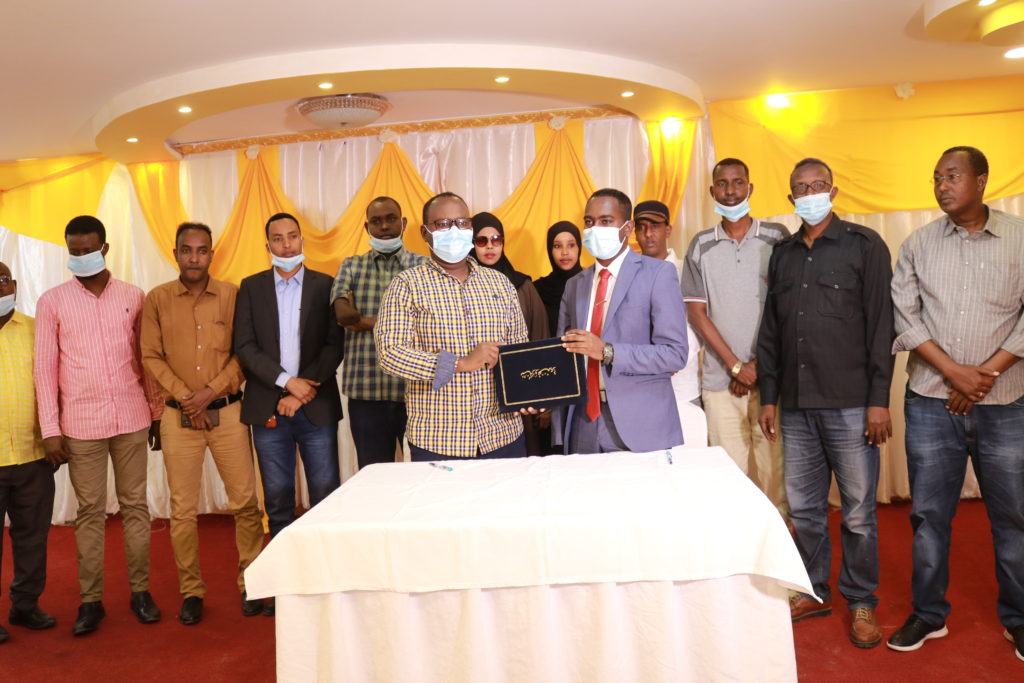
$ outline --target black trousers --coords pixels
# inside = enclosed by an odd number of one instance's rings
[[[396,462],[396,449],[400,447],[405,433],[407,421],[406,407],[404,402],[348,399],[348,417],[353,440],[356,448],[358,464],[360,469],[370,464]]]
[[[0,467],[0,524],[5,513],[10,517],[9,533],[11,541],[14,577],[10,585],[9,594],[14,608],[23,611],[31,610],[36,604],[45,587],[47,543],[53,508],[55,487],[53,466],[43,458],[29,463]]]

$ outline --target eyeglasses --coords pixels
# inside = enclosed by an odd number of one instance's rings
[[[792,194],[795,196],[802,196],[810,192],[819,193],[831,188],[832,184],[826,181],[821,180],[817,180],[810,183],[797,183],[791,187]]]
[[[9,285],[14,281],[13,278],[6,276],[0,276],[0,287]]]
[[[493,246],[501,246],[504,242],[504,237],[500,235],[487,236],[479,235],[473,239],[473,244],[478,247],[486,247],[489,243]]]
[[[367,223],[374,226],[379,226],[385,224],[391,224],[399,222],[401,220],[401,216],[394,214],[389,214],[383,217],[377,216],[368,219]]]
[[[434,230],[445,230],[454,225],[461,229],[467,229],[471,228],[472,224],[471,218],[467,217],[458,217],[460,218],[448,219],[450,218],[437,219],[428,225],[432,225]]]
[[[958,184],[963,175],[959,173],[952,173],[947,175],[936,175],[930,180],[936,187],[946,181],[949,185],[954,185]]]

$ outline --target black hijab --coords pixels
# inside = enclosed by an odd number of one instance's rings
[[[582,243],[580,231],[571,221],[559,221],[548,229],[546,241],[547,255],[553,271],[548,275],[536,280],[534,284],[548,312],[550,327],[552,334],[557,333],[557,323],[559,307],[567,280],[582,271],[578,257],[574,266],[568,270],[562,270],[555,261],[552,255],[552,250],[556,236],[564,232],[570,233],[575,238],[578,248],[582,249]]]
[[[501,257],[494,265],[480,264],[484,267],[491,268],[504,274],[511,282],[517,291],[525,282],[530,280],[529,276],[515,270],[506,255],[506,251],[503,245]],[[501,236],[505,236],[503,225],[497,217],[488,212],[481,212],[472,217],[473,237],[477,236],[481,230],[487,227],[495,228]],[[474,245],[474,258],[476,254]]]

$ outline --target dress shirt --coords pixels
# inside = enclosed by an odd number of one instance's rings
[[[407,436],[410,443],[429,451],[455,457],[473,457],[509,444],[522,434],[522,420],[516,412],[500,413],[492,369],[482,369],[469,373],[454,373],[457,358],[468,354],[479,342],[492,342],[502,345],[527,342],[527,330],[517,295],[508,278],[500,272],[480,266],[472,259],[467,259],[469,275],[462,283],[431,260],[398,274],[386,291],[378,315],[375,337],[380,365],[385,372],[405,379],[408,416]]]
[[[353,294],[353,303],[363,317],[376,317],[386,288],[397,274],[424,262],[427,258],[401,248],[389,255],[372,249],[366,253],[348,258],[342,263],[335,278],[330,297],[332,302],[339,298],[346,297],[350,290]],[[405,386],[401,379],[384,373],[379,368],[373,330],[360,331],[346,330],[344,337],[344,362],[342,368],[342,388],[347,397],[359,400],[391,401],[404,402]]]
[[[194,297],[180,280],[165,283],[153,289],[146,297],[141,332],[141,344],[143,364],[162,390],[165,398],[179,401],[192,392],[209,386],[216,398],[238,393],[244,378],[237,358],[232,352],[233,319],[237,290],[234,285],[211,278],[202,294]]]
[[[3,390],[0,394],[0,467],[23,464],[43,458],[44,454],[37,420],[33,373],[34,320],[16,311],[0,331],[0,375],[3,379]]]
[[[303,265],[291,278],[283,278],[277,268],[273,268],[273,273],[278,312],[280,364],[283,370],[276,379],[277,386],[284,388],[288,380],[297,376],[300,368],[300,324],[302,286],[305,269]]]
[[[605,302],[611,302],[615,285],[618,279],[618,276],[629,248],[622,250],[606,267],[595,261],[594,266],[595,271],[587,306],[587,317],[585,330],[590,330],[593,313],[594,303],[599,284],[601,271],[608,270],[610,275],[607,285]],[[603,321],[603,327],[607,325],[608,319],[606,316]]]
[[[162,415],[163,403],[155,382],[143,371],[140,348],[140,332],[144,293],[139,288],[111,277],[99,297],[95,296],[75,278],[44,293],[37,302],[34,376],[42,437],[65,436],[85,440],[104,439],[145,429]]]
[[[803,238],[804,228],[778,244],[771,256],[768,271],[768,293],[758,339],[758,373],[762,405],[774,405],[781,399],[783,409],[827,409],[872,406],[887,407],[893,368],[893,316],[890,292],[891,270],[889,250],[879,235],[868,228],[841,220],[836,215],[809,249]]]
[[[896,338],[892,352],[911,351],[931,339],[958,364],[979,365],[1001,348],[1018,357],[1024,356],[1024,219],[989,208],[988,220],[982,230],[971,233],[944,216],[915,231],[901,246],[892,285],[892,296],[896,313]],[[907,363],[910,389],[921,395],[943,399],[947,397],[947,385],[941,372],[912,352]],[[1024,396],[1024,364],[1016,363],[1001,374],[980,404],[1007,404]]]

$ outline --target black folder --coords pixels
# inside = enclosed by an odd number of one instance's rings
[[[497,364],[494,369],[495,381],[500,409],[505,413],[527,407],[542,408],[575,403],[585,403],[587,398],[586,377],[586,356],[565,351],[558,337],[543,340],[500,346]]]

